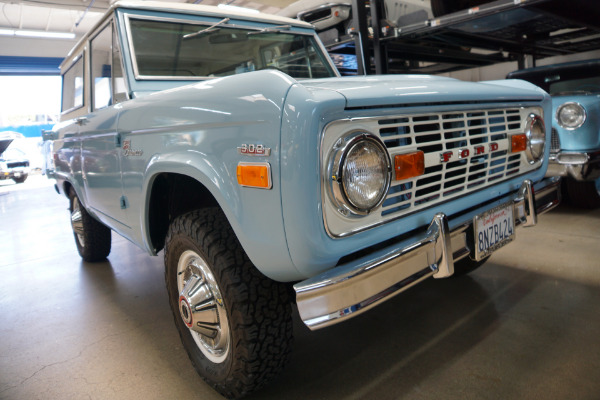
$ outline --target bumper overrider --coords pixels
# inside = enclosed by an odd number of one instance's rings
[[[578,181],[589,181],[594,180],[600,177],[600,150],[590,152],[580,152],[564,151],[550,154],[549,166],[545,176],[551,176],[570,177]]]
[[[472,254],[469,236],[472,231],[474,218],[498,204],[505,203],[512,204],[515,226],[533,226],[537,224],[537,216],[552,209],[560,203],[560,178],[547,178],[535,185],[529,180],[524,181],[519,190],[484,206],[472,210],[455,218],[450,219],[443,213],[436,214],[425,232],[363,257],[338,266],[319,275],[298,283],[294,285],[300,317],[307,326],[313,330],[335,324],[357,315],[430,277],[443,278],[451,276],[454,272],[454,263]]]

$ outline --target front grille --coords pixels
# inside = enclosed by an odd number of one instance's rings
[[[510,154],[510,135],[522,133],[522,123],[524,117],[520,108],[501,110],[486,110],[437,114],[411,115],[378,120],[379,135],[388,149],[393,160],[394,155],[412,152],[418,150],[425,152],[425,174],[416,178],[393,183],[383,204],[381,213],[382,217],[396,216],[430,206],[472,191],[480,189],[531,169],[531,166],[522,153]]]
[[[409,214],[444,203],[470,193],[484,189],[539,168],[542,162],[530,163],[527,159],[525,152],[511,153],[511,137],[516,134],[523,134],[526,120],[530,114],[543,115],[540,107],[513,107],[505,109],[497,108],[409,114],[336,120],[328,124],[323,134],[321,160],[324,169],[323,190],[332,198],[328,190],[332,178],[327,169],[331,164],[332,149],[341,145],[341,139],[350,132],[364,131],[378,136],[386,147],[393,165],[395,156],[423,151],[425,159],[424,175],[400,181],[393,180],[385,199],[377,211],[358,218],[348,216],[337,205],[336,200],[324,202],[324,219],[329,235],[333,237],[343,237]],[[464,208],[475,206],[464,202]]]
[[[560,139],[558,135],[556,128],[552,128],[551,133],[551,151],[552,153],[556,153],[560,151]]]
[[[22,161],[20,162],[11,162],[7,163],[7,167],[10,168],[27,167],[29,166],[29,162],[27,161]]]

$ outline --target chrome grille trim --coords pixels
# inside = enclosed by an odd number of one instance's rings
[[[551,153],[556,153],[560,151],[560,139],[556,129],[553,127],[551,131],[551,145],[550,149]]]
[[[482,189],[539,168],[543,163],[529,164],[524,152],[510,154],[510,136],[524,133],[524,124],[529,114],[535,113],[543,117],[543,110],[539,107],[509,107],[484,109],[452,111],[436,113],[402,114],[369,118],[360,118],[334,121],[326,126],[322,137],[321,158],[322,164],[326,170],[329,152],[335,142],[348,130],[363,129],[379,137],[387,148],[393,164],[395,155],[410,153],[420,150],[425,153],[425,175],[402,181],[393,181],[385,200],[379,208],[361,219],[346,218],[332,206],[330,201],[323,194],[323,213],[327,231],[331,237],[344,237],[383,223]],[[450,159],[444,162],[442,154],[452,152]],[[481,146],[485,147],[485,153],[475,154]],[[493,143],[497,148],[489,150]],[[460,153],[467,156],[459,158]],[[324,173],[323,182],[327,179]]]

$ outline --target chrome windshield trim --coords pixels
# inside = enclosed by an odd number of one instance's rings
[[[235,29],[245,29],[260,32],[264,27],[231,23],[231,18],[226,22],[222,22],[223,18],[219,18],[215,16],[205,15],[200,14],[194,15],[187,15],[191,18],[185,18],[165,17],[141,15],[128,12],[124,12],[124,16],[129,53],[133,69],[134,77],[135,81],[149,81],[153,80],[174,81],[202,81],[216,78],[217,77],[203,76],[184,77],[168,76],[140,75],[132,37],[131,20],[139,20],[180,23],[202,26],[205,25],[208,27],[215,24],[213,20],[218,19],[225,27]],[[293,30],[280,33],[283,34],[290,34],[314,38],[314,44],[320,49],[322,54],[327,55],[326,50],[314,31],[310,32],[300,30],[306,30],[306,28],[292,26],[300,31]],[[335,76],[340,76],[331,58],[327,56],[322,58],[330,67]],[[206,19],[206,21],[200,21],[191,17],[197,17]],[[259,22],[264,25],[269,25],[269,22]]]

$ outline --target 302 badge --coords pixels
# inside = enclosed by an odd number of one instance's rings
[[[251,156],[270,156],[271,149],[261,144],[243,144],[239,147],[237,147],[238,154],[246,155]]]

